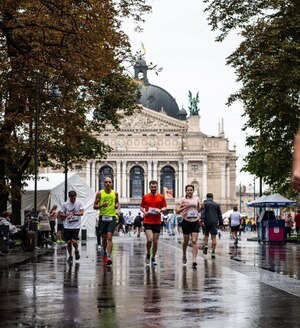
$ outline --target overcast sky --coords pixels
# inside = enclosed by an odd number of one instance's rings
[[[241,116],[243,112],[242,103],[236,103],[229,108],[225,105],[230,94],[238,90],[239,88],[233,68],[225,65],[226,59],[238,46],[240,39],[237,34],[233,34],[227,39],[221,43],[214,42],[218,32],[212,32],[208,26],[207,15],[203,12],[204,6],[201,0],[178,1],[174,0],[153,0],[148,2],[153,6],[153,12],[146,16],[146,23],[142,25],[144,30],[142,33],[135,32],[134,25],[129,22],[124,25],[125,32],[130,36],[133,52],[141,50],[143,44],[146,50],[145,59],[148,65],[151,61],[164,69],[157,75],[152,71],[148,72],[149,83],[162,87],[172,95],[177,101],[179,108],[184,107],[187,111],[189,106],[188,95],[189,89],[194,97],[199,90],[200,121],[200,127],[202,132],[208,135],[218,135],[218,124],[224,119],[225,136],[229,141],[230,150],[236,145],[236,150],[238,157],[237,184],[241,183],[247,185],[253,182],[253,177],[239,171],[243,164],[242,157],[246,155],[245,142],[245,134],[241,129],[245,121]]]

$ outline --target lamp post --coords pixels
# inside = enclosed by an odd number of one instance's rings
[[[40,103],[40,91],[41,81],[40,74],[41,73],[37,72],[36,80],[35,101],[35,129],[34,158],[34,214],[34,218],[37,218],[38,214],[37,207],[37,191],[38,169],[38,133],[39,125]],[[61,98],[61,93],[57,85],[54,85],[51,90],[50,97],[53,101],[54,100]]]
[[[66,203],[67,199],[67,195],[68,181],[68,165],[67,154],[65,154],[64,172],[65,176],[64,180],[65,184],[64,189],[64,200]]]

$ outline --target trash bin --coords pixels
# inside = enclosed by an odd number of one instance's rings
[[[83,228],[81,230],[81,240],[85,240],[83,241],[87,240],[87,231],[85,226],[83,226]]]

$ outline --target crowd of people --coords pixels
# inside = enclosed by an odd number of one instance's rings
[[[221,236],[220,232],[224,224],[219,204],[214,201],[213,193],[207,193],[205,201],[200,201],[199,197],[194,195],[194,185],[185,186],[185,197],[178,200],[175,210],[167,210],[166,198],[158,192],[158,181],[149,181],[150,192],[143,196],[138,214],[134,216],[131,210],[124,215],[120,208],[118,193],[113,188],[112,178],[106,177],[104,181],[104,188],[96,193],[93,208],[99,212],[96,222],[96,231],[98,250],[103,252],[103,262],[109,266],[113,264],[113,238],[116,232],[122,231],[123,235],[140,237],[143,231],[146,237],[145,265],[157,266],[156,256],[158,251],[159,237],[165,231],[171,236],[182,233],[182,261],[183,265],[187,264],[187,246],[192,245],[192,267],[197,269],[197,258],[199,250],[198,238],[201,231],[204,235],[203,242],[203,255],[208,254],[209,246],[209,235],[211,239],[210,253],[212,258],[216,258],[217,236]],[[78,243],[81,224],[81,219],[84,214],[83,203],[77,199],[76,191],[68,191],[69,199],[58,208],[55,204],[48,213],[46,206],[40,207],[36,222],[30,213],[27,213],[23,226],[16,226],[11,223],[11,212],[4,212],[0,218],[0,227],[6,226],[7,235],[0,229],[0,237],[7,245],[12,245],[19,239],[25,249],[28,242],[28,231],[36,231],[35,247],[50,247],[56,244],[67,243],[68,263],[73,263],[73,251],[76,260],[80,259]],[[257,219],[244,219],[238,211],[238,207],[234,207],[228,219],[228,224],[234,245],[238,245],[238,233],[249,226],[252,231],[256,231]],[[300,230],[300,209],[293,220],[290,215],[286,217],[285,231],[286,237],[291,235],[294,222],[298,234]]]

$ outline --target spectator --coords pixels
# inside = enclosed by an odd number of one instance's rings
[[[290,213],[286,216],[285,217],[285,238],[286,240],[288,236],[290,239],[292,230],[293,222],[292,217]]]
[[[51,239],[54,243],[56,241],[55,232],[56,221],[58,214],[58,207],[57,205],[53,205],[51,209],[49,215],[50,213],[50,221],[51,235]]]
[[[9,227],[9,233],[8,240],[5,242],[10,245],[10,246],[14,244],[14,241],[17,239],[21,239],[24,243],[25,237],[25,230],[24,226],[16,226],[11,223],[11,212],[5,211],[2,213],[2,217],[0,219],[0,225],[4,225]]]
[[[295,226],[297,234],[299,234],[300,228],[300,209],[298,209],[294,219],[295,223]]]
[[[38,217],[39,229],[41,240],[39,244],[40,246],[44,246],[44,245],[48,246],[49,240],[49,233],[51,232],[50,221],[50,215],[46,209],[46,207],[45,206],[41,206],[40,211]]]

